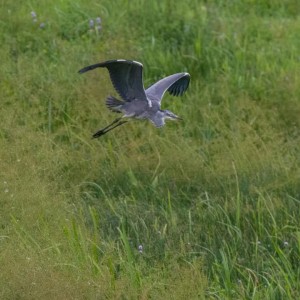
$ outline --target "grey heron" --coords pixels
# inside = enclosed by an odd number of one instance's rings
[[[142,73],[143,71],[143,65],[136,61],[117,59],[91,65],[79,70],[80,75],[81,74],[96,68],[107,68],[109,72],[110,78],[115,89],[123,100],[116,99],[114,96],[109,96],[106,101],[107,107],[114,112],[123,113],[122,117],[115,119],[112,123],[98,131],[93,135],[93,139],[99,137],[111,130],[128,122],[123,118],[149,119],[156,127],[161,127],[165,125],[165,119],[175,120],[182,119],[170,111],[161,109],[161,101],[166,91],[175,96],[181,96],[188,88],[190,80],[190,76],[187,72],[178,73],[168,76],[158,81],[146,89],[144,89]]]

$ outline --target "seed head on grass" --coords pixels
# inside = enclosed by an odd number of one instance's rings
[[[33,23],[37,23],[37,21],[38,21],[36,12],[32,11],[31,11],[30,15],[31,15]],[[40,30],[41,29],[44,29],[46,25],[46,24],[45,22],[41,22],[39,25]]]
[[[143,246],[141,245],[139,245],[138,248],[139,253],[142,254],[143,252]]]
[[[96,25],[97,23],[96,29],[98,32],[101,31],[102,27],[101,22],[102,24],[102,21],[100,17],[98,17],[94,20],[96,20]]]
[[[37,14],[33,11],[30,13],[33,21],[35,24],[37,21]]]
[[[89,26],[90,30],[88,31],[93,32],[93,31],[96,32],[98,34],[102,29],[102,24],[101,26],[102,20],[100,17],[97,17],[97,19],[96,17],[94,21],[94,19],[90,19],[89,22]]]
[[[94,27],[94,20],[92,19],[89,20],[89,25],[90,29],[93,29]]]

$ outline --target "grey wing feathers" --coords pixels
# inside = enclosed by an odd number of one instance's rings
[[[99,68],[105,67],[108,69],[113,86],[122,98],[125,101],[129,102],[135,99],[147,101],[143,85],[143,77],[142,79],[143,66],[142,64],[134,61],[124,60],[112,60],[101,63],[93,64],[95,65],[88,66],[80,70],[79,73],[83,73],[96,68],[101,67]]]
[[[122,106],[123,106],[125,102],[119,100],[112,96],[108,96],[110,97],[107,97],[106,101],[106,105],[111,111],[120,113],[121,111],[122,113]]]
[[[153,101],[156,101],[161,102],[163,96],[166,91],[167,91],[172,95],[177,96],[181,96],[187,89],[189,85],[190,79],[190,75],[187,73],[177,73],[172,75],[171,75],[164,78],[155,83],[147,89],[146,90],[146,96]]]

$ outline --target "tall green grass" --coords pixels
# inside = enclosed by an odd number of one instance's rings
[[[298,1],[181,1],[108,1],[94,2],[62,0],[58,2],[43,3],[39,1],[21,2],[2,1],[0,58],[1,62],[0,84],[2,99],[0,110],[0,193],[1,204],[0,233],[0,299],[280,299],[297,299],[300,295],[299,277],[300,239],[299,211],[300,191],[299,145],[300,81],[299,73],[300,27]],[[88,64],[114,58],[134,59],[144,63],[144,78],[146,86],[168,74],[184,71],[190,72],[192,80],[187,94],[178,100],[166,95],[162,105],[185,119],[182,123],[171,123],[159,130],[146,122],[132,122],[98,140],[91,140],[91,134],[111,121],[114,116],[105,108],[104,98],[114,91],[105,70],[78,75],[77,70]],[[102,17],[102,31],[89,27],[89,20]],[[30,11],[37,12],[37,22],[33,22]]]

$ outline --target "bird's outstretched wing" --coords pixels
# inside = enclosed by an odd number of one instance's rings
[[[146,96],[152,101],[156,101],[160,103],[162,99],[165,92],[167,91],[172,95],[177,96],[181,96],[187,89],[189,85],[190,79],[190,75],[187,73],[177,73],[172,75],[171,75],[160,80],[152,85],[148,88],[146,90]]]
[[[109,72],[111,80],[115,89],[125,102],[129,102],[135,99],[143,101],[147,101],[147,100],[143,84],[143,78],[142,74],[143,70],[143,66],[141,63],[134,61],[119,59],[117,60],[111,60],[104,62],[88,66],[80,70],[79,73],[84,73],[88,71],[99,67],[102,68],[107,68]]]

